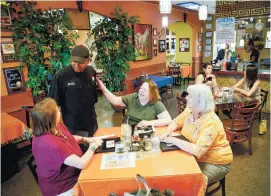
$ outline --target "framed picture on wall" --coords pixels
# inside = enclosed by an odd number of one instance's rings
[[[205,51],[211,51],[211,45],[206,45],[205,47]]]
[[[5,62],[12,62],[17,61],[16,53],[15,48],[14,46],[12,37],[1,37],[1,53],[2,61]]]
[[[206,39],[207,38],[211,38],[212,37],[212,33],[214,32],[211,31],[206,31],[205,34]]]
[[[213,16],[212,15],[208,15],[206,21],[212,21],[213,20]]]
[[[207,38],[206,40],[205,38],[205,44],[207,45],[211,45],[212,43],[212,39],[211,38]]]
[[[206,30],[211,29],[212,29],[212,24],[205,24],[205,29],[208,29]]]
[[[10,68],[2,68],[4,76],[7,90],[8,92],[8,94],[10,94],[23,91],[25,90],[25,84],[22,73],[21,72],[18,68],[14,67],[10,67]]]
[[[11,17],[9,8],[6,6],[2,5],[1,8],[1,31],[11,31]]]
[[[202,42],[202,33],[198,33],[198,42]]]
[[[154,49],[154,56],[157,56],[157,49]]]
[[[198,45],[198,52],[201,52],[202,50],[202,46],[200,45]]]
[[[153,28],[153,36],[157,36],[157,28]]]
[[[152,25],[148,24],[135,24],[133,25],[134,35],[134,44],[136,57],[136,61],[152,59],[152,52],[153,54],[152,45],[152,41],[153,43],[152,36]]]
[[[157,38],[153,38],[153,47],[157,47]]]
[[[159,40],[159,52],[165,52],[166,48],[166,40]]]
[[[179,52],[189,52],[190,46],[190,38],[179,38]]]

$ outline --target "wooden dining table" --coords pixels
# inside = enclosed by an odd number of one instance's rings
[[[106,153],[95,154],[92,158],[88,166],[83,170],[82,170],[78,180],[80,195],[85,195],[106,196],[110,193],[113,192],[118,195],[122,195],[126,192],[131,192],[138,189],[138,185],[134,177],[138,174],[142,175],[147,182],[149,187],[161,190],[162,191],[167,188],[174,191],[175,195],[192,196],[206,195],[205,194],[207,183],[207,179],[205,175],[203,175],[193,155],[192,155],[181,150],[175,150],[177,151],[160,152],[153,154],[144,155],[143,159],[137,159],[136,162],[135,167],[116,169],[100,169],[102,158]],[[95,136],[99,136],[111,134],[115,134],[120,137],[121,127],[114,127],[112,128],[101,128],[96,132]],[[160,134],[166,130],[166,126],[162,128],[156,128],[156,134]]]

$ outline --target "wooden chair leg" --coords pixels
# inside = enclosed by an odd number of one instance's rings
[[[248,140],[249,146],[249,155],[252,155],[252,142],[251,135],[250,135]]]
[[[226,196],[225,191],[225,178],[227,177],[225,177],[222,179],[221,180],[220,182],[222,186],[222,196]]]
[[[261,122],[262,112],[260,111],[258,116],[259,124]]]

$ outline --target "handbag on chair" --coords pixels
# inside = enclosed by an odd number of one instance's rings
[[[136,176],[136,180],[138,185],[138,190],[136,190],[130,193],[126,192],[125,192],[123,196],[174,196],[174,192],[173,191],[169,189],[165,189],[165,191],[164,192],[160,192],[160,190],[156,189],[150,189],[145,180],[141,175],[137,174]],[[115,193],[111,193],[107,196],[118,196]],[[144,186],[144,189],[141,188],[139,181],[141,181]]]

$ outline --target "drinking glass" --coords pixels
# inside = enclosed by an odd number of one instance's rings
[[[123,141],[125,145],[125,151],[129,151],[130,149],[131,143],[131,139],[132,129],[130,125],[126,123],[123,123],[121,126],[121,138]]]
[[[233,97],[234,93],[234,88],[230,88],[229,91],[229,97]]]
[[[152,147],[153,151],[159,151],[160,149],[160,140],[158,136],[154,136],[154,134],[151,138]]]

